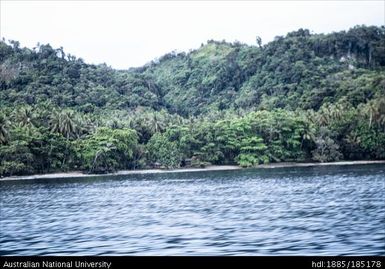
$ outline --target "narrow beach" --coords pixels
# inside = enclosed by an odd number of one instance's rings
[[[212,166],[208,166],[204,168],[195,168],[165,169],[154,169],[132,170],[124,170],[113,173],[99,174],[87,174],[79,171],[73,172],[53,173],[45,174],[41,174],[21,176],[16,176],[6,177],[0,178],[0,181],[14,180],[45,179],[70,178],[98,177],[103,176],[125,175],[142,174],[149,174],[172,173],[192,172],[213,171],[219,171],[234,170],[247,169],[239,166],[233,165],[214,165]],[[318,163],[293,163],[287,162],[266,164],[251,168],[253,169],[272,169],[276,168],[299,167],[331,166],[342,165],[353,165],[376,164],[385,164],[385,160],[380,160],[376,161],[342,161],[338,162]]]

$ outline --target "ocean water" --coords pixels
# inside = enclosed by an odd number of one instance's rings
[[[0,255],[385,255],[385,165],[360,165],[350,166],[263,169],[249,169],[245,170],[115,176],[72,179],[50,179],[7,181],[0,181]]]

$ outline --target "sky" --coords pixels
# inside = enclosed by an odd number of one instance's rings
[[[171,51],[186,51],[199,48],[201,44],[211,39],[232,42],[236,41],[252,45],[256,45],[256,36],[261,36],[264,45],[276,37],[301,28],[309,29],[313,33],[329,33],[334,31],[347,30],[356,25],[385,25],[385,1],[238,1],[93,1],[22,1],[0,0],[0,37],[9,40],[17,40],[24,46],[32,48],[38,43],[49,44],[55,48],[63,47],[64,51],[82,59],[86,62],[95,64],[104,63],[118,69],[141,66]]]

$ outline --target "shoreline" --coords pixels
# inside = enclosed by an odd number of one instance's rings
[[[166,170],[167,169],[153,169],[131,170],[122,170],[114,173],[98,174],[87,174],[78,171],[43,174],[39,174],[22,176],[13,176],[0,178],[0,181],[23,180],[43,179],[74,178],[96,177],[107,176],[132,175],[139,174],[154,174],[173,173],[192,172],[215,171],[229,171],[233,170],[254,169],[266,169],[298,167],[305,167],[328,166],[351,165],[380,164],[385,164],[385,160],[375,160],[371,161],[370,160],[366,161],[342,161],[336,162],[318,163],[314,162],[308,163],[302,163],[286,162],[266,164],[255,166],[257,167],[244,168],[234,165],[216,165],[208,166],[204,168],[182,168]]]

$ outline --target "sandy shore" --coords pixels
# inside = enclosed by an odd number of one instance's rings
[[[115,173],[101,174],[87,174],[80,172],[53,173],[49,174],[41,174],[26,176],[16,176],[0,178],[0,181],[11,180],[43,179],[45,178],[49,179],[62,178],[75,178],[92,177],[107,176],[122,175],[145,174],[174,173],[189,172],[214,171],[239,170],[244,168],[239,166],[225,165],[220,165],[216,166],[210,166],[203,168],[198,168],[174,169],[170,170],[162,169],[129,170],[125,170],[119,171]],[[264,165],[260,165],[254,168],[261,169],[283,168],[294,167],[304,167],[325,166],[348,165],[378,164],[385,164],[385,160],[378,161],[346,161],[323,163],[273,163]]]
[[[38,179],[42,179],[47,178],[51,179],[60,178],[75,178],[92,177],[107,176],[122,175],[145,174],[149,174],[172,173],[189,172],[212,171],[221,171],[242,169],[241,167],[228,165],[221,166],[209,166],[204,168],[168,169],[170,170],[164,169],[154,169],[132,170],[124,170],[113,173],[99,174],[87,174],[77,171],[72,172],[56,173],[44,174],[40,174],[25,176],[18,176],[6,177],[0,178],[0,181],[5,180],[15,180]]]
[[[341,161],[337,162],[317,163],[273,163],[264,165],[260,165],[255,168],[275,168],[294,167],[302,167],[323,166],[328,166],[349,165],[354,165],[375,164],[385,164],[385,160],[380,160],[376,161]]]

